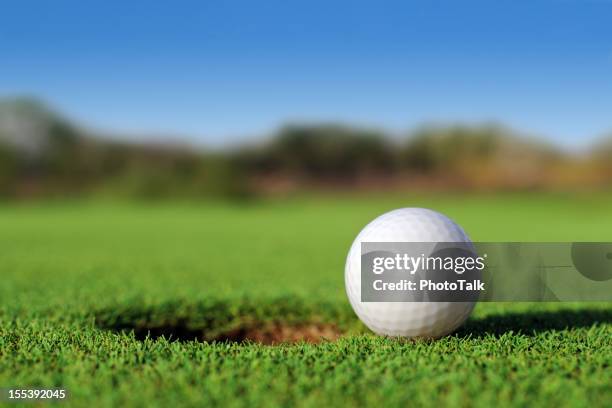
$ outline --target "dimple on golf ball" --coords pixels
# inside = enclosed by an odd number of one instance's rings
[[[353,242],[347,257],[345,269],[345,284],[348,298],[353,309],[361,321],[374,332],[381,335],[428,338],[439,338],[452,332],[464,323],[474,308],[475,301],[457,302],[361,302],[361,242],[471,242],[461,227],[444,215],[432,210],[421,208],[402,208],[383,214],[366,225]]]

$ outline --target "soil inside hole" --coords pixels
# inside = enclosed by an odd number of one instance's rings
[[[243,342],[253,342],[262,344],[271,345],[286,343],[297,343],[301,342],[312,343],[319,343],[323,341],[336,341],[342,334],[338,328],[330,324],[316,324],[312,323],[297,325],[288,325],[280,323],[275,323],[256,327],[243,328],[218,335],[216,341]]]

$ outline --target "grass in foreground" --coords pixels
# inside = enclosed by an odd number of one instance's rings
[[[367,198],[346,197],[316,198],[235,206],[221,204],[140,206],[83,204],[0,208],[0,386],[67,387],[70,391],[72,405],[84,405],[94,399],[100,405],[153,405],[186,404],[318,406],[356,404],[489,406],[494,405],[612,406],[612,310],[608,304],[480,304],[468,324],[452,336],[436,341],[404,341],[373,336],[356,320],[345,298],[343,286],[343,260],[354,236],[372,217],[399,206],[427,206],[446,213],[463,225],[474,240],[612,240],[611,196],[575,198],[533,195],[529,196],[450,196]],[[295,327],[306,324],[331,325],[345,335],[335,342],[274,346],[226,341],[247,328],[279,324]],[[146,338],[146,333],[173,335],[172,342],[163,337]]]

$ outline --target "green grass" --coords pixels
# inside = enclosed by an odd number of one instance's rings
[[[612,240],[612,195],[505,195],[337,196],[242,204],[193,204],[123,205],[108,203],[55,204],[0,207],[0,387],[67,387],[71,404],[162,406],[180,405],[295,406],[377,405],[392,406],[451,404],[461,406],[612,406],[612,308],[607,304],[479,304],[470,320],[457,334],[437,341],[405,341],[377,337],[368,333],[354,316],[346,300],[343,285],[344,258],[354,236],[365,223],[386,210],[403,206],[424,206],[444,212],[463,225],[474,240],[527,241]],[[139,338],[138,329],[160,327],[200,331],[211,338],[246,324],[263,324],[268,321],[298,322],[311,321],[333,323],[350,334],[336,342],[275,346]]]

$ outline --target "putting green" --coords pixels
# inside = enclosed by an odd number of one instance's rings
[[[612,308],[607,304],[479,304],[469,322],[456,334],[435,342],[388,339],[373,336],[355,319],[343,291],[343,269],[346,252],[359,229],[378,214],[402,206],[430,207],[446,214],[462,225],[474,240],[527,241],[612,240],[612,195],[513,194],[497,195],[394,195],[388,196],[305,196],[286,200],[245,203],[165,203],[161,204],[65,203],[2,206],[0,210],[0,387],[66,387],[71,394],[67,404],[84,405],[93,398],[99,405],[125,405],[216,404],[242,406],[318,406],[383,403],[390,406],[455,404],[461,406],[612,406]],[[336,339],[316,344],[305,343],[270,346],[239,340],[290,339],[296,332]],[[284,329],[287,337],[273,337]]]

